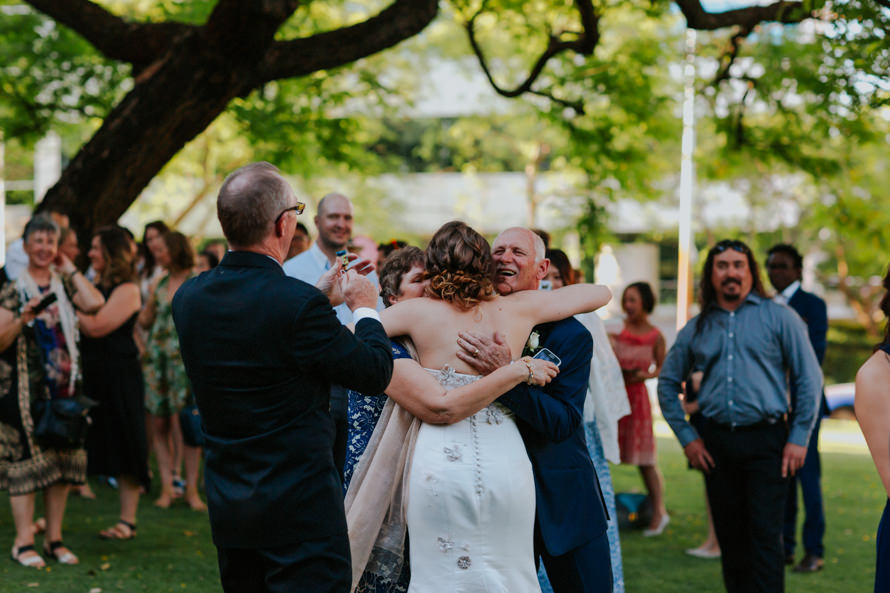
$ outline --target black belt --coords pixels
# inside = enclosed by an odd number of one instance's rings
[[[705,416],[704,419],[710,426],[724,431],[731,432],[748,431],[774,427],[779,425],[784,426],[786,419],[786,415],[767,418],[752,424],[742,425],[734,425],[721,423]]]

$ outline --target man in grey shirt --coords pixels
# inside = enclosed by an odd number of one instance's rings
[[[691,466],[705,472],[708,497],[721,550],[724,582],[728,593],[747,592],[781,593],[784,589],[784,556],[782,534],[788,479],[803,465],[821,391],[821,372],[803,322],[792,310],[765,297],[757,264],[749,248],[740,241],[722,240],[708,252],[701,284],[702,313],[688,322],[667,355],[658,383],[658,395],[663,414],[681,443]],[[698,400],[703,419],[700,435],[687,421],[679,397],[682,382],[694,370],[704,371]],[[789,403],[789,378],[794,387]]]

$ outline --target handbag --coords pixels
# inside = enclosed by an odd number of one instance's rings
[[[196,405],[191,404],[184,407],[179,413],[180,425],[183,438],[185,444],[191,447],[200,447],[204,445],[204,435],[201,423],[201,418],[200,413]]]
[[[88,429],[92,421],[89,415],[89,410],[96,405],[94,401],[84,397],[70,398],[42,399],[35,402],[35,424],[34,435],[36,440],[42,447],[62,449],[76,449],[84,447]]]

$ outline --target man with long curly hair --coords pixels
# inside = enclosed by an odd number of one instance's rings
[[[680,442],[691,465],[705,473],[708,498],[720,547],[724,582],[727,592],[758,592],[781,593],[784,589],[784,555],[782,535],[788,481],[803,465],[822,387],[820,369],[803,321],[792,310],[765,297],[756,260],[747,245],[737,240],[722,240],[709,250],[701,283],[701,313],[685,325],[666,357],[658,383],[658,395],[663,414]],[[688,422],[677,394],[682,392],[682,383],[694,369],[704,369],[698,397],[702,419],[699,431]]]

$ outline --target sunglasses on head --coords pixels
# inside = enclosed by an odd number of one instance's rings
[[[730,249],[743,254],[749,254],[750,252],[749,248],[743,242],[736,240],[722,240],[715,245],[710,251],[714,254],[719,254],[724,252],[729,249]]]

